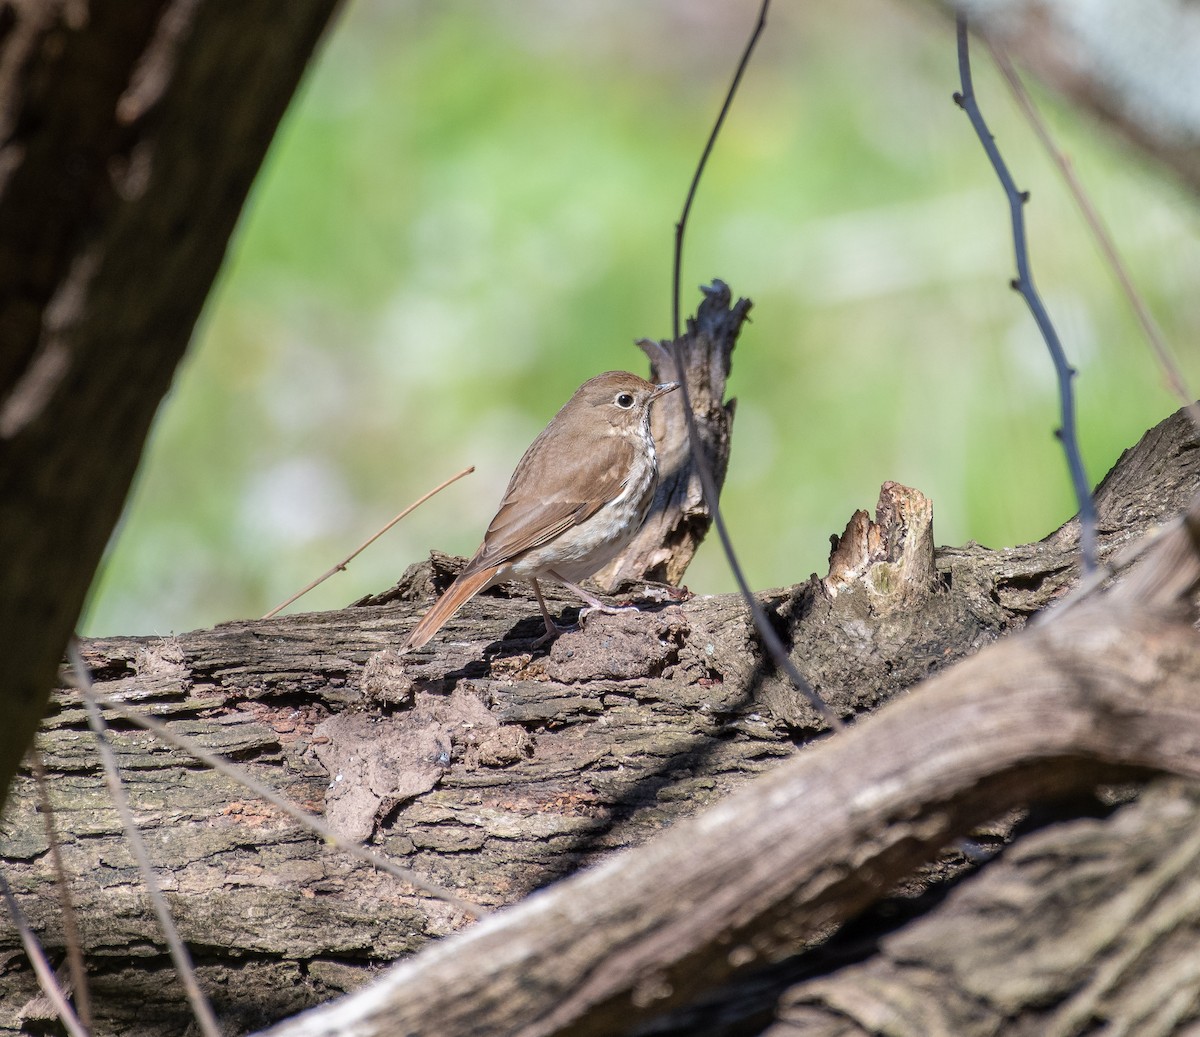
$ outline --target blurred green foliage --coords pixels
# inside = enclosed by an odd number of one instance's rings
[[[471,553],[523,448],[580,382],[609,367],[646,371],[633,339],[669,336],[671,236],[685,188],[756,11],[751,1],[593,4],[357,1],[336,25],[275,141],[174,391],[163,405],[134,495],[99,578],[84,626],[88,634],[165,633],[263,613],[344,555],[411,499],[468,463],[479,471],[436,498],[297,608],[330,608],[386,586],[430,548]],[[957,86],[952,26],[923,7],[887,0],[779,6],[737,99],[693,211],[684,265],[684,311],[695,309],[698,284],[719,276],[756,305],[735,357],[730,392],[739,399],[724,507],[752,585],[790,584],[823,567],[829,537],[890,478],[918,487],[933,499],[938,543],[1015,544],[1042,537],[1074,512],[1060,448],[1053,369],[1021,300],[1006,287],[1014,270],[1005,199],[951,93]],[[977,94],[1020,186],[1033,190],[1028,215],[1035,276],[1075,366],[1085,463],[1094,482],[1150,426],[1175,408],[1113,279],[981,47],[976,49]],[[1200,224],[1193,199],[1082,117],[1039,98],[1193,380],[1198,378]],[[696,592],[732,588],[718,544],[709,542],[688,574]]]

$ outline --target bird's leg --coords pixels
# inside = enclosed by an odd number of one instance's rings
[[[537,578],[531,578],[531,582],[546,628],[545,634],[535,640],[532,647],[536,648],[554,639],[562,633],[564,628],[559,627],[552,618],[545,603]]]
[[[622,606],[614,606],[606,604],[581,587],[565,579],[557,573],[551,570],[546,573],[565,586],[580,598],[588,606],[581,615],[595,610],[606,614],[618,614],[626,612],[636,612],[641,611],[634,605]]]

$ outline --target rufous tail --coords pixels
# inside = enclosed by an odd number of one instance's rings
[[[491,566],[473,573],[460,575],[455,581],[427,612],[413,630],[400,650],[406,652],[421,647],[468,601],[486,586],[496,572],[496,568]]]

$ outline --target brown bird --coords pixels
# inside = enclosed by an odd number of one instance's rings
[[[654,384],[628,372],[606,372],[584,383],[536,438],[518,464],[482,544],[456,580],[413,629],[401,651],[422,647],[472,596],[493,585],[518,578],[531,581],[550,639],[559,632],[546,607],[537,579],[553,578],[568,587],[593,609],[615,612],[576,584],[596,572],[627,547],[645,519],[654,497],[658,476],[657,456],[649,424],[650,407],[657,398],[677,388],[679,383]]]

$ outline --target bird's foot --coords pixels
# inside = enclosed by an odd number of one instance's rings
[[[547,618],[545,632],[534,640],[531,644],[532,649],[536,649],[554,641],[559,635],[579,629],[577,624],[560,625]]]
[[[565,579],[552,571],[548,574],[565,586],[584,602],[587,607],[581,610],[580,615],[581,620],[592,612],[600,612],[604,614],[617,614],[625,612],[636,612],[641,611],[634,605],[615,606],[604,603],[588,591],[574,583]]]
[[[577,627],[573,625],[564,627],[555,623],[547,608],[537,580],[533,578],[531,581],[545,625],[545,633],[532,642],[532,648],[536,649],[556,639],[561,634]]]

